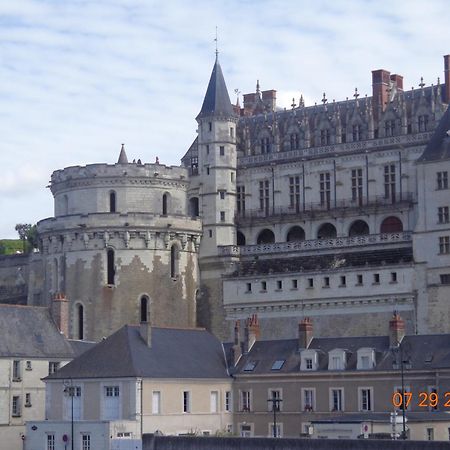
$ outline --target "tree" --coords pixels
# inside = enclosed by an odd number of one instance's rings
[[[22,241],[23,245],[23,253],[25,253],[27,249],[26,246],[28,238],[29,233],[32,228],[32,224],[16,224],[15,229],[18,233],[19,237]]]

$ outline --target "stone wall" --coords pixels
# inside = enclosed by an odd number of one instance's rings
[[[378,450],[382,447],[384,450],[395,449],[421,450],[432,449],[448,449],[448,443],[444,442],[411,441],[369,440],[350,440],[288,439],[219,437],[191,437],[169,436],[156,436],[144,433],[142,450],[249,450],[253,449],[258,450],[292,450],[296,449],[303,450],[354,450],[365,449]]]
[[[27,254],[20,254],[16,255],[0,256],[0,303],[15,304],[27,304],[27,299],[28,287],[27,283],[28,279],[29,255]]]

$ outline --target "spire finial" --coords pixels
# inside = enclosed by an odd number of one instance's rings
[[[422,76],[420,79],[420,80],[419,86],[422,90],[425,85],[423,78]]]
[[[260,92],[260,88],[259,79],[257,80],[256,89],[256,94],[259,94]]]
[[[215,48],[216,62],[218,59],[218,28],[216,25],[215,30],[215,40],[214,38],[215,44]]]
[[[127,164],[128,162],[127,156],[126,153],[123,142],[121,145],[121,148],[118,160],[118,164]]]

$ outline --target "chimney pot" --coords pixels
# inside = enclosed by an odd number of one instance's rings
[[[405,322],[397,312],[394,312],[393,316],[389,323],[389,333],[390,347],[394,347],[398,346],[401,342],[405,335]]]
[[[311,320],[309,317],[305,317],[299,324],[298,329],[298,334],[299,332],[298,338],[299,342],[298,343],[300,349],[307,349],[309,346],[313,338],[313,325]]]
[[[256,314],[254,314],[246,320],[245,331],[245,352],[250,351],[254,343],[259,339],[260,335],[260,328],[258,318]]]
[[[52,300],[50,312],[51,312],[51,315],[59,330],[66,338],[69,338],[69,302],[65,295],[60,292],[56,292]]]

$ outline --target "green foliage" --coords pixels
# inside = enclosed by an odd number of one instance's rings
[[[0,240],[0,255],[8,255],[15,254],[18,252],[22,252],[23,250],[23,242],[18,239],[14,240],[10,239],[3,239],[5,240]]]
[[[26,224],[16,224],[15,229],[18,232],[20,240],[22,241],[22,250],[25,254],[31,252],[33,248],[37,248],[38,244],[38,237],[36,225]]]

